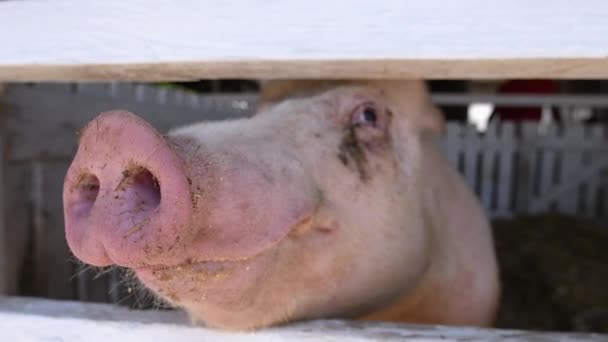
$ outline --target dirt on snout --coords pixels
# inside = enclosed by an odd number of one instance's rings
[[[601,225],[588,220],[556,215],[518,218],[513,220],[498,221],[493,223],[503,291],[497,326],[501,328],[536,330],[571,331],[588,331],[608,333],[608,224]]]

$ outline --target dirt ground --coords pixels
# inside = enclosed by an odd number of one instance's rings
[[[533,330],[575,331],[588,331],[608,333],[608,225],[600,225],[586,220],[564,216],[547,215],[535,217],[527,217],[493,223],[497,251],[501,272],[503,291],[497,326],[501,328],[511,328]]]

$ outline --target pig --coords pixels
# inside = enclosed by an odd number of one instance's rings
[[[253,117],[227,121],[198,123],[172,130],[165,137],[136,115],[121,110],[102,113],[82,130],[77,153],[66,175],[63,198],[67,241],[75,257],[95,267],[116,265],[131,269],[147,288],[172,305],[185,309],[194,322],[218,329],[249,330],[300,320],[334,317],[418,323],[485,326],[493,323],[499,292],[496,260],[488,221],[476,198],[438,150],[435,141],[444,128],[441,113],[432,105],[423,81],[265,81],[258,111]]]

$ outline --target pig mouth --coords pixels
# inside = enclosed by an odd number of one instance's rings
[[[192,260],[190,259],[181,263],[169,265],[161,264],[143,264],[131,269],[136,272],[179,272],[186,271],[195,273],[200,272],[212,274],[218,272],[219,272],[227,267],[232,267],[244,264],[255,259],[266,252],[266,250],[256,254],[257,255],[230,259],[226,258]]]
[[[131,268],[144,285],[174,305],[185,306],[203,301],[207,302],[226,303],[241,297],[253,288],[259,288],[267,271],[276,260],[276,254],[282,243],[288,239],[297,239],[314,232],[326,239],[331,229],[314,227],[312,217],[308,216],[290,227],[288,234],[268,247],[250,256],[223,258],[197,259],[191,258],[181,263],[169,265],[164,264],[146,265]]]
[[[247,263],[252,259],[249,258],[239,260],[233,260],[213,261],[209,260],[199,261],[190,261],[175,265],[170,266],[164,265],[152,265],[135,268],[132,270],[145,282],[151,278],[161,281],[167,281],[175,278],[184,277],[195,274],[210,279],[218,280],[234,273],[237,268],[245,268]]]
[[[150,290],[172,305],[186,307],[205,303],[221,305],[238,301],[248,292],[260,285],[260,281],[264,276],[268,264],[272,262],[272,247],[252,257],[227,260],[215,260],[189,261],[175,265],[148,265],[132,269],[139,280]]]
[[[134,272],[166,272],[175,271],[179,272],[183,271],[202,272],[212,273],[227,267],[232,267],[252,262],[268,254],[275,249],[285,240],[289,238],[296,238],[313,230],[326,234],[333,229],[322,227],[313,227],[312,220],[312,216],[307,216],[296,223],[286,230],[287,232],[283,237],[258,252],[251,255],[247,255],[227,257],[201,258],[189,258],[182,262],[174,264],[141,264],[131,268]]]

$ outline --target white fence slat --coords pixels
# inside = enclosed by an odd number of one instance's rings
[[[598,155],[593,161],[593,165],[586,168],[582,168],[574,175],[569,179],[567,179],[554,187],[535,202],[530,205],[536,211],[541,211],[554,201],[559,202],[563,199],[575,196],[575,191],[578,191],[577,185],[592,177],[597,177],[601,170],[602,169],[608,167],[608,156]],[[576,203],[577,199],[574,199],[573,202]]]
[[[481,147],[479,135],[474,126],[470,125],[464,126],[464,151],[465,155],[464,162],[464,176],[468,184],[471,188],[476,190],[478,156],[480,152],[480,147]]]
[[[481,177],[480,184],[480,197],[482,202],[487,212],[491,211],[492,207],[493,195],[495,190],[494,183],[495,178],[494,173],[496,172],[495,167],[495,161],[496,151],[492,149],[483,149],[482,156],[482,165],[480,174],[477,175],[478,178]]]
[[[585,212],[584,214],[588,217],[594,217],[598,214],[596,213],[598,197],[601,183],[601,175],[598,177],[591,177],[587,179],[585,183],[586,185]],[[600,126],[598,125],[589,127],[589,133],[586,137],[586,140],[598,146],[607,142],[604,138],[604,130],[605,126]],[[592,150],[586,150],[589,159],[585,162],[592,162],[594,154]],[[608,170],[606,166],[605,170]]]
[[[547,342],[551,341],[590,342],[606,340],[606,335],[596,334],[543,332],[439,326],[412,325],[381,322],[345,320],[321,320],[302,322],[264,329],[252,332],[231,332],[190,325],[182,312],[170,311],[138,311],[105,304],[97,304],[17,298],[0,298],[0,336],[3,341],[38,342],[60,341],[64,342],[83,341],[101,342],[114,341],[144,341],[148,342],[167,341],[193,342],[198,341],[254,342],[271,341],[325,341],[329,342],[338,341],[354,342],[375,341],[400,341],[425,342],[434,341],[457,342],[508,341],[512,342],[527,341]]]
[[[542,152],[542,159],[540,162],[541,167],[540,174],[539,184],[537,185],[539,190],[538,197],[541,197],[549,191],[555,186],[554,181],[555,172],[557,172],[556,168],[561,167],[562,163],[555,165],[559,161],[557,158],[557,152],[555,148],[548,147],[538,147]],[[550,125],[546,130],[543,137],[544,140],[553,139],[559,139],[558,131],[558,127],[554,125]],[[548,210],[548,208],[543,208],[540,210]]]
[[[561,196],[559,200],[559,211],[568,214],[574,215],[578,212],[579,190],[579,186],[580,182],[573,181],[578,173],[584,170],[582,161],[583,161],[582,151],[574,149],[566,149],[562,151],[562,173],[560,179],[560,186],[570,186],[570,190],[567,196]],[[579,142],[584,141],[584,127],[581,125],[569,125],[568,129],[564,130],[563,140],[574,146]]]
[[[459,155],[462,150],[463,141],[462,134],[462,125],[458,123],[453,123],[449,122],[446,126],[446,131],[445,136],[441,138],[443,149],[449,162],[453,165],[457,167],[459,158]]]
[[[481,201],[488,213],[492,208],[493,193],[495,189],[494,185],[495,179],[495,158],[498,148],[498,124],[495,122],[491,122],[488,126],[481,142],[482,145],[487,147],[482,149],[481,155],[482,155],[481,173],[476,176],[482,178],[477,180],[481,185],[480,194]]]
[[[533,144],[537,137],[537,127],[534,123],[524,122],[519,125],[519,134],[520,134],[517,146],[517,152],[518,158],[516,168],[516,173],[514,176],[516,180],[516,206],[515,211],[519,214],[524,214],[529,211],[529,207],[535,167],[535,147]]]
[[[0,81],[149,80],[190,80],[220,78],[392,78],[468,79],[473,78],[608,78],[608,31],[604,22],[608,14],[608,4],[603,0],[587,0],[582,6],[568,0],[552,0],[550,16],[544,2],[528,2],[525,6],[513,1],[490,2],[479,0],[463,0],[456,2],[429,0],[420,2],[351,0],[347,1],[270,1],[254,2],[242,0],[209,1],[183,0],[177,5],[171,1],[155,0],[116,0],[96,1],[57,0],[53,1],[0,1],[0,23],[10,29],[0,30]],[[40,18],[37,25],[32,25],[32,18]]]
[[[515,132],[515,125],[511,122],[501,123],[501,127],[500,143],[501,149],[498,155],[499,161],[497,196],[496,216],[507,216],[512,213],[511,202],[511,197],[513,189],[513,173]]]

